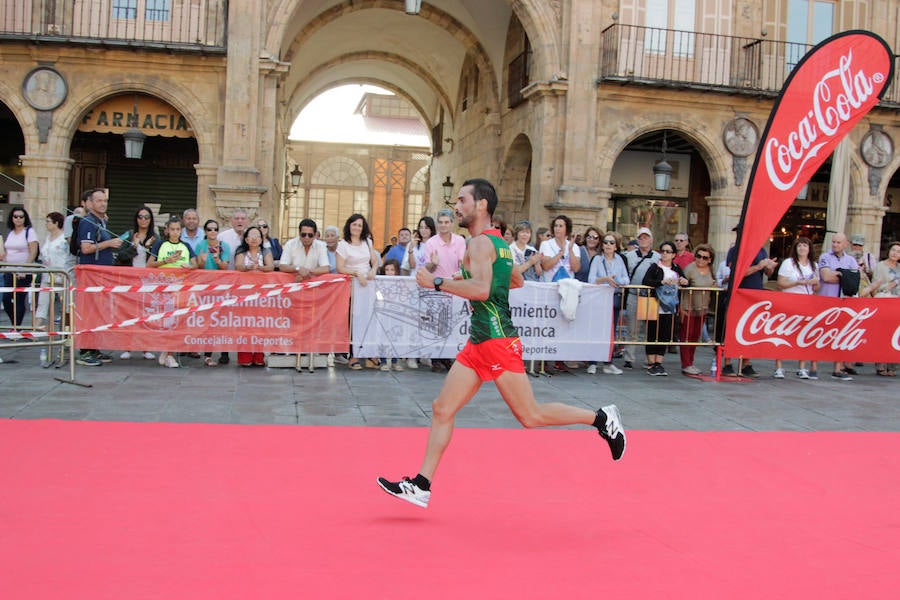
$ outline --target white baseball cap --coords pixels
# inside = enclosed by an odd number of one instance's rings
[[[636,238],[646,234],[652,238],[653,236],[652,232],[649,228],[643,227],[638,230]]]

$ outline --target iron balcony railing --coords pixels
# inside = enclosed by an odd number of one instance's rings
[[[223,52],[226,46],[227,0],[0,0],[0,40],[26,40],[42,43],[75,43],[182,51]]]
[[[615,24],[603,30],[599,80],[746,94],[775,96],[794,67],[811,47],[807,44],[619,24]],[[896,76],[882,101],[881,105],[900,106],[900,91]]]

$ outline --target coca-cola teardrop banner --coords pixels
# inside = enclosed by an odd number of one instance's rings
[[[849,31],[835,35],[812,49],[794,68],[774,106],[757,153],[746,194],[738,235],[732,281],[739,282],[768,238],[801,189],[862,117],[877,104],[893,78],[893,55],[887,44],[878,35],[863,31]],[[896,298],[838,298],[732,288],[727,312],[725,350],[727,356],[821,360],[847,360],[875,362],[900,362],[900,318]]]

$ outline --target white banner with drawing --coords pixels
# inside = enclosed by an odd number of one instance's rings
[[[361,358],[454,358],[468,340],[470,309],[468,301],[446,293],[422,288],[410,277],[380,276],[363,287],[353,279],[351,336],[354,355]],[[526,282],[525,287],[510,292],[512,318],[523,344],[523,359],[528,360],[608,361],[612,351],[613,289],[606,286],[583,285],[574,321],[570,321],[561,314],[558,284]]]

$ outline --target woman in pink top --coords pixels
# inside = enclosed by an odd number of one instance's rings
[[[30,218],[24,208],[13,208],[7,220],[7,228],[9,232],[5,241],[6,258],[5,262],[13,264],[20,264],[35,263],[38,252],[38,237],[32,225]],[[24,319],[26,308],[26,292],[4,292],[2,302],[4,309],[14,328],[18,328]],[[33,275],[5,273],[3,279],[3,287],[30,287]]]

